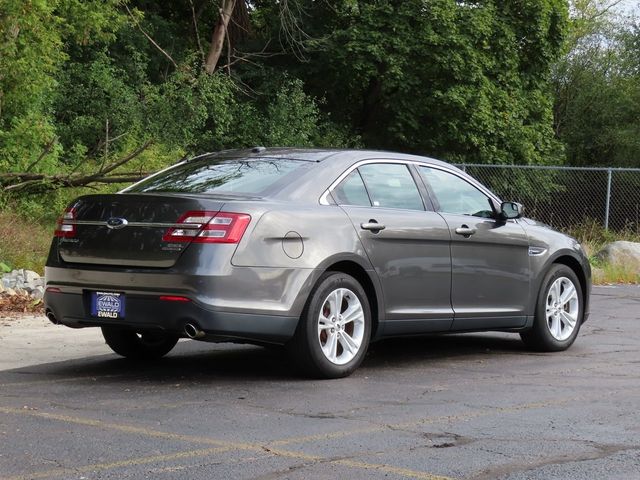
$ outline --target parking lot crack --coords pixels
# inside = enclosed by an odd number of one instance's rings
[[[602,459],[621,452],[640,450],[640,446],[636,445],[613,445],[599,444],[589,441],[585,442],[593,447],[594,451],[575,454],[568,454],[543,458],[539,460],[525,463],[513,463],[483,470],[479,473],[468,477],[469,480],[494,480],[508,475],[514,473],[519,473],[530,472],[547,466],[569,464]],[[485,449],[486,452],[497,453],[497,452]]]

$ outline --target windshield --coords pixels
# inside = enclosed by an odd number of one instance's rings
[[[289,175],[295,170],[308,163],[304,161],[289,159],[209,159],[195,160],[178,165],[158,175],[150,177],[127,189],[130,193],[161,192],[204,193],[232,193],[254,195],[261,195],[276,183]]]

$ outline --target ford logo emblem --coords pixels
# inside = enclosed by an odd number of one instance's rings
[[[113,217],[108,219],[106,223],[108,228],[113,229],[119,229],[123,228],[128,224],[127,220],[123,218]]]

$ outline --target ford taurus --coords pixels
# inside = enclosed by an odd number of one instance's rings
[[[495,330],[518,333],[528,347],[542,351],[561,351],[571,346],[588,314],[591,274],[584,251],[576,240],[525,217],[521,205],[503,201],[471,177],[447,163],[424,157],[386,152],[346,150],[256,149],[204,154],[175,165],[112,195],[84,195],[71,203],[59,221],[46,266],[45,308],[50,321],[72,327],[101,327],[106,342],[117,354],[134,359],[156,358],[167,354],[181,337],[214,342],[223,341],[286,345],[295,362],[313,376],[333,378],[349,375],[360,365],[371,341],[387,337],[435,333]]]

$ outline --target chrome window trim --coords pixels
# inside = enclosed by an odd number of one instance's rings
[[[363,165],[370,164],[384,163],[403,164],[407,166],[412,165],[436,169],[449,173],[468,183],[485,195],[501,204],[501,200],[495,194],[471,177],[466,178],[458,173],[460,172],[448,167],[428,163],[414,160],[402,160],[379,158],[375,159],[369,159],[358,161],[346,170],[335,180],[330,185],[319,198],[319,203],[326,206],[333,205],[328,201],[328,197],[339,183],[354,170]],[[371,208],[383,208],[373,206]],[[470,183],[469,179],[473,180]],[[429,211],[427,208],[425,211]]]

